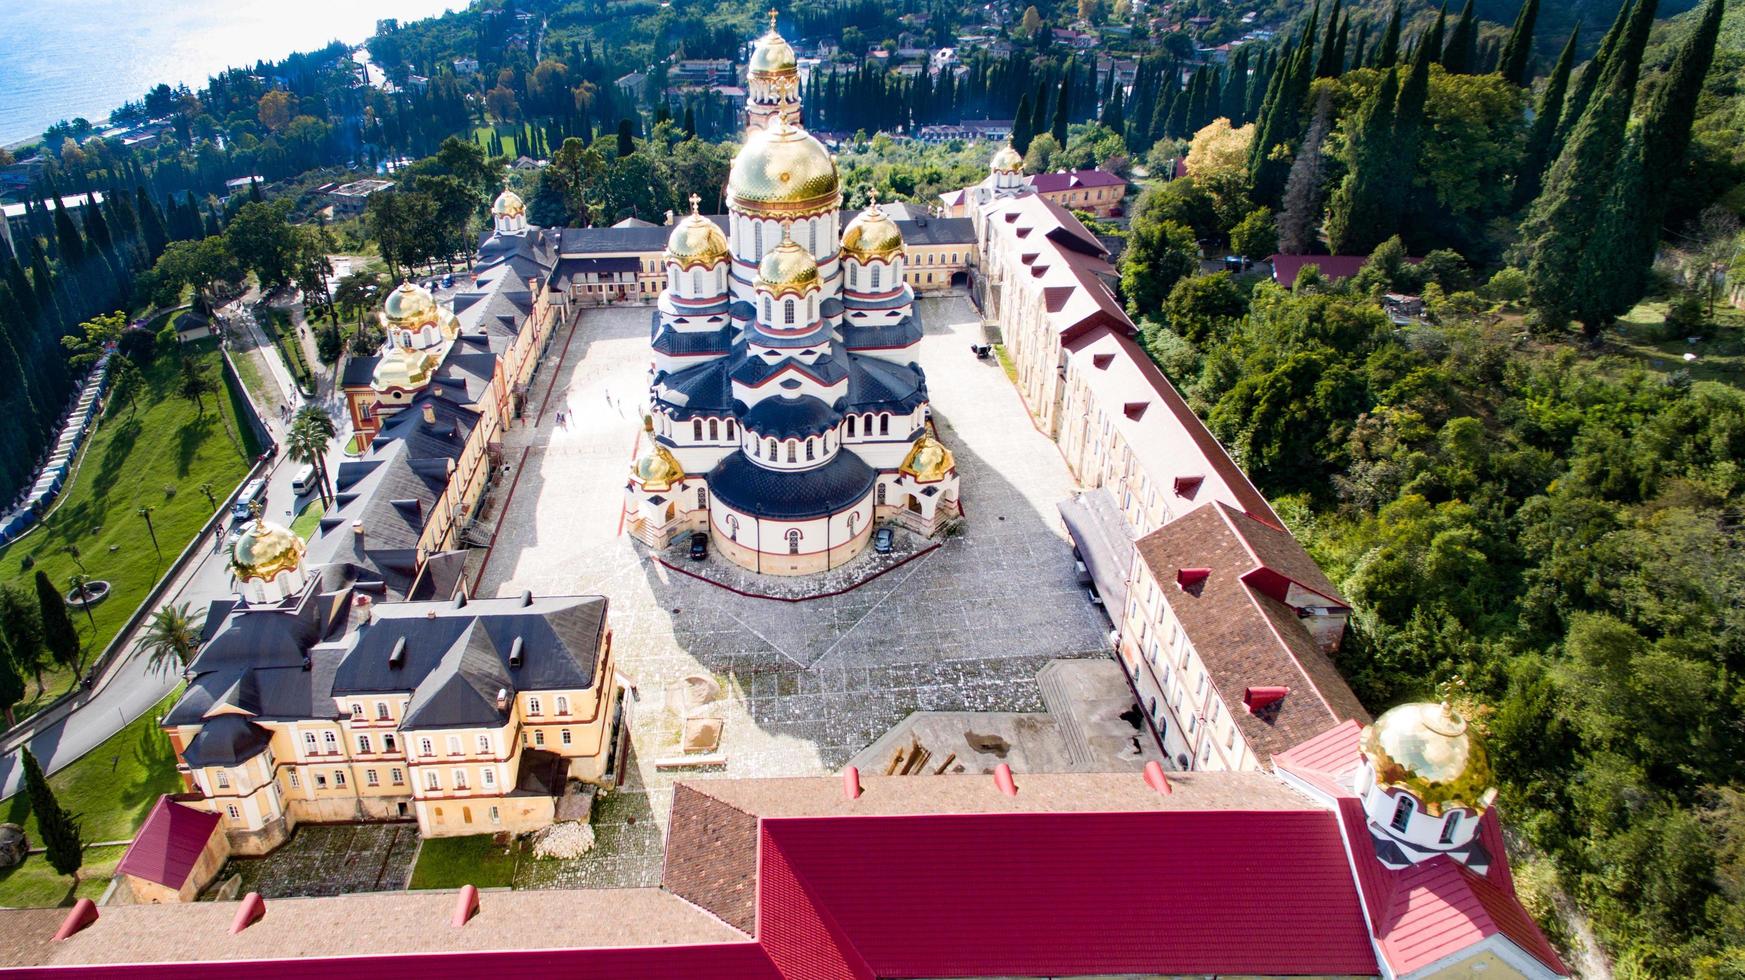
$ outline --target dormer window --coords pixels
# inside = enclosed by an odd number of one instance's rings
[[[1439,840],[1444,845],[1452,843],[1458,830],[1461,820],[1461,814],[1458,810],[1448,814],[1444,821]]]
[[[1404,832],[1410,821],[1415,809],[1415,805],[1410,797],[1401,797],[1396,804],[1395,810],[1390,822],[1391,829],[1397,832]]]

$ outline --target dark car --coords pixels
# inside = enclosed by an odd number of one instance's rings
[[[706,533],[696,532],[691,535],[689,547],[689,557],[693,560],[697,561],[706,560],[708,553],[708,537]]]
[[[876,529],[873,540],[875,552],[879,554],[889,554],[893,549],[894,533],[890,527]]]

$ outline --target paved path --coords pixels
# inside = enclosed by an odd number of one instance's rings
[[[154,707],[179,682],[176,673],[153,668],[137,640],[150,623],[148,618],[136,629],[128,647],[99,681],[92,698],[65,717],[49,724],[30,738],[28,746],[50,775],[72,763]],[[230,528],[228,520],[203,538],[202,554],[181,572],[159,606],[187,602],[193,611],[203,612],[211,601],[235,594],[223,547]],[[266,515],[287,525],[306,498],[294,499],[290,486],[300,466],[281,454],[269,472]],[[296,391],[274,345],[266,343],[249,316],[238,327],[246,343],[257,344],[277,383]],[[17,793],[21,776],[15,752],[0,757],[0,800]],[[344,459],[341,450],[350,432],[346,414],[341,412],[334,415],[342,429],[327,458],[330,472]],[[277,439],[284,428],[276,420],[276,406],[259,406]]]

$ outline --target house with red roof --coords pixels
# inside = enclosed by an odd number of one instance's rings
[[[129,980],[304,977],[436,980],[524,974],[646,980],[869,980],[901,977],[1252,976],[1555,978],[1569,972],[1514,893],[1481,742],[1452,709],[1442,705],[1404,705],[1367,726],[1342,722],[1277,755],[1279,771],[1099,773],[1011,773],[926,776],[694,779],[675,786],[660,887],[600,890],[405,892],[173,905],[0,911],[0,965],[10,976]]]
[[[215,878],[231,851],[218,813],[189,806],[167,795],[160,797],[117,866],[117,875],[133,901],[142,903],[189,902]]]
[[[1097,169],[1067,170],[1031,175],[1027,179],[1028,186],[1038,195],[1074,210],[1085,211],[1104,217],[1120,216],[1123,212],[1122,202],[1127,189],[1127,182],[1118,175]]]

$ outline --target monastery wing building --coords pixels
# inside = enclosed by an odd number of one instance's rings
[[[727,231],[695,210],[672,229],[663,258],[666,281],[653,314],[651,412],[626,492],[626,527],[639,541],[658,549],[689,533],[707,532],[721,555],[749,569],[768,574],[805,574],[837,567],[863,551],[876,524],[893,524],[930,537],[959,515],[959,478],[950,452],[930,431],[926,380],[917,359],[922,330],[905,270],[906,242],[896,223],[876,202],[840,228],[842,193],[835,158],[802,126],[795,52],[773,28],[754,48],[748,72],[747,136],[729,172]]]

